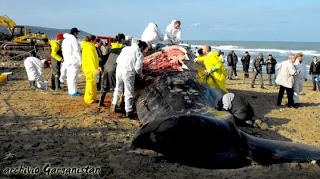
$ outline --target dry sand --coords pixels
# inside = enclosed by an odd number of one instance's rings
[[[14,80],[0,86],[0,176],[5,177],[3,170],[8,167],[26,166],[35,167],[41,167],[48,163],[54,166],[61,167],[84,166],[88,165],[102,167],[101,176],[82,176],[82,178],[205,178],[305,178],[320,178],[320,169],[318,165],[309,163],[305,164],[276,164],[268,166],[264,166],[253,163],[249,166],[237,169],[204,169],[185,166],[167,161],[159,154],[146,150],[132,150],[128,148],[133,135],[139,126],[139,122],[109,114],[110,96],[106,102],[107,107],[98,109],[96,104],[86,106],[83,102],[83,97],[68,97],[66,90],[59,92],[29,89],[24,70],[20,61],[15,64],[5,62],[1,64],[14,73]],[[266,86],[268,89],[250,88],[249,81],[244,85],[241,80],[227,81],[230,90],[238,95],[246,96],[254,108],[258,118],[265,119],[270,125],[269,130],[246,128],[242,130],[259,137],[308,144],[320,147],[320,135],[318,135],[320,128],[320,92],[311,91],[311,83],[307,82],[304,87],[305,95],[301,96],[303,106],[297,109],[275,106],[278,88]],[[83,93],[85,83],[82,75],[79,87]],[[46,68],[45,73],[48,80],[50,70]],[[44,174],[32,176],[41,179]],[[51,176],[51,178],[61,178],[61,176]]]

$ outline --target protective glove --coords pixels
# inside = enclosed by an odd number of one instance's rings
[[[212,67],[210,71],[210,73],[214,72],[218,69],[216,67]]]

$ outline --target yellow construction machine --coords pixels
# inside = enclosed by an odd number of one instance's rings
[[[31,55],[34,51],[39,58],[47,58],[50,53],[50,47],[48,41],[48,35],[41,33],[31,33],[27,26],[17,26],[13,20],[6,16],[0,16],[0,26],[7,28],[7,32],[0,32],[0,42],[1,48],[0,48],[2,60],[8,59],[13,60],[20,60],[26,57]]]

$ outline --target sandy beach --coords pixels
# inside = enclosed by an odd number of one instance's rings
[[[22,166],[37,167],[41,168],[47,164],[57,167],[81,167],[88,166],[101,168],[100,174],[86,175],[54,175],[46,176],[46,172],[30,176],[36,178],[55,178],[59,177],[84,178],[260,178],[281,178],[285,179],[292,178],[320,178],[320,169],[319,164],[309,163],[301,164],[297,163],[283,164],[277,164],[265,166],[254,163],[246,167],[235,169],[205,169],[186,166],[168,161],[159,154],[148,150],[131,150],[129,146],[133,135],[140,125],[139,121],[123,118],[109,113],[110,99],[111,93],[107,98],[105,107],[99,109],[97,104],[85,105],[82,97],[67,97],[66,85],[64,91],[56,92],[48,90],[33,90],[29,88],[22,62],[3,62],[2,68],[13,72],[13,80],[0,85],[0,177],[11,178],[4,173],[5,169]],[[320,137],[319,133],[320,127],[320,91],[312,91],[312,85],[310,81],[304,84],[304,93],[301,97],[302,104],[299,109],[275,106],[279,88],[266,86],[267,89],[255,88],[250,87],[250,79],[243,84],[242,80],[228,80],[227,84],[229,89],[237,95],[244,95],[252,105],[258,118],[265,120],[271,126],[266,130],[251,128],[242,128],[243,131],[258,137],[313,145],[320,148]],[[84,76],[80,73],[79,90],[84,93]],[[49,79],[50,69],[45,69],[46,78]],[[283,104],[287,103],[284,97]],[[267,77],[264,81],[267,85]]]

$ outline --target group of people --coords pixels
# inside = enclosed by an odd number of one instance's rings
[[[275,85],[275,69],[277,62],[277,60],[271,55],[273,54],[269,54],[267,59],[265,61],[262,53],[259,53],[253,61],[252,64],[253,74],[253,78],[251,82],[251,87],[254,88],[255,86],[255,82],[258,76],[259,76],[260,80],[260,88],[264,88],[263,75],[262,71],[263,71],[262,65],[266,65],[266,72],[268,75],[269,81],[269,85],[271,86]],[[228,75],[228,79],[231,80],[238,79],[237,70],[238,57],[232,49],[227,56]],[[249,72],[251,57],[248,51],[244,51],[242,58],[241,56],[241,61],[243,69],[243,82],[245,82],[245,78],[249,78]]]
[[[283,96],[285,90],[287,92],[288,100],[288,106],[296,108],[300,106],[300,100],[299,96],[302,92],[303,86],[304,81],[307,81],[307,68],[303,60],[303,54],[299,53],[290,56],[290,59],[277,65],[277,60],[270,53],[265,61],[262,53],[259,53],[256,58],[252,61],[253,75],[251,86],[253,89],[255,86],[255,80],[259,75],[260,81],[260,87],[264,89],[263,75],[262,71],[263,71],[262,65],[266,65],[266,72],[268,76],[270,86],[276,85],[276,84],[280,86],[279,94],[278,96],[277,105],[280,107]],[[313,83],[313,90],[316,91],[317,87],[320,92],[320,63],[315,55],[310,65],[309,74],[311,75]],[[238,58],[234,51],[230,51],[227,57],[228,75],[228,79],[234,79],[233,74],[237,80],[236,66]],[[249,78],[250,56],[249,52],[245,51],[241,59],[244,75],[243,79]]]
[[[262,128],[266,128],[269,126],[264,122],[255,118],[254,110],[248,101],[242,96],[235,95],[234,93],[229,93],[226,86],[226,79],[229,78],[234,72],[236,75],[236,69],[233,65],[229,65],[230,63],[233,64],[233,62],[237,60],[236,54],[232,50],[228,55],[227,59],[228,67],[228,72],[223,63],[223,52],[214,50],[212,51],[210,46],[204,45],[202,48],[198,49],[198,57],[194,59],[196,63],[203,63],[205,70],[203,73],[205,77],[204,78],[205,83],[215,90],[218,99],[216,109],[230,112],[234,118],[236,124],[240,126],[252,126]],[[199,78],[201,78],[201,70],[199,73]]]
[[[68,96],[81,96],[77,89],[77,85],[78,73],[81,67],[86,79],[86,84],[84,96],[84,101],[87,105],[98,101],[99,106],[104,106],[104,100],[107,92],[114,91],[112,103],[112,110],[114,110],[122,94],[124,94],[126,116],[130,117],[133,116],[133,98],[135,75],[137,74],[142,77],[142,73],[143,59],[148,50],[151,51],[167,44],[171,45],[180,43],[181,33],[181,22],[178,20],[174,20],[167,26],[165,35],[161,34],[156,24],[150,22],[142,34],[141,40],[132,39],[131,43],[125,43],[125,34],[117,34],[114,42],[111,43],[111,47],[107,47],[100,39],[96,39],[96,36],[86,36],[82,42],[78,43],[78,36],[80,31],[76,28],[72,28],[69,33],[62,34],[58,33],[55,40],[50,40],[51,52],[51,90],[60,90],[66,76],[67,79]],[[24,62],[31,88],[34,89],[37,87],[44,88],[36,83],[45,82],[42,72],[46,60],[39,60],[35,54],[27,58]],[[100,101],[97,100],[97,90],[101,90]]]
[[[260,87],[264,89],[263,72],[262,74],[263,68],[264,64],[266,69],[265,71],[268,76],[269,86],[273,86],[276,85],[275,78],[276,80],[276,74],[277,60],[270,53],[265,61],[262,53],[259,53],[256,57],[252,62],[253,76],[251,83],[251,87],[254,88],[255,86],[255,82],[258,76],[260,80]],[[227,63],[228,75],[227,79],[231,80],[238,79],[237,73],[237,69],[238,57],[232,49],[227,56]],[[319,86],[320,76],[319,78],[320,73],[318,57],[314,56],[310,65],[309,74],[312,78],[313,84],[313,90],[316,91],[317,89],[320,90]],[[296,75],[296,81],[300,81],[295,84],[303,84],[302,81],[307,79],[307,68],[303,60],[303,55],[299,53],[299,57],[295,60],[294,64],[295,68],[299,70],[299,75]],[[249,72],[251,57],[248,51],[246,51],[241,58],[241,61],[243,69],[243,74],[244,74],[243,78],[244,82],[246,78],[249,78]],[[198,49],[198,54],[202,54],[202,49]],[[302,91],[297,87],[298,90]],[[303,87],[298,87],[301,88]]]
[[[178,20],[173,20],[166,29],[165,35],[162,35],[155,23],[150,22],[142,33],[141,40],[132,39],[130,43],[126,43],[125,34],[118,34],[110,47],[105,45],[100,39],[96,39],[96,36],[87,36],[79,45],[78,36],[80,31],[76,28],[72,28],[69,33],[61,34],[57,34],[56,40],[50,40],[51,50],[51,86],[52,90],[59,90],[66,76],[69,96],[82,96],[77,90],[77,83],[78,73],[81,68],[85,76],[86,82],[84,97],[84,102],[87,104],[98,102],[99,106],[104,106],[104,101],[107,93],[113,91],[111,110],[115,111],[123,94],[124,95],[125,111],[127,117],[134,117],[133,101],[134,85],[136,74],[142,78],[143,59],[146,54],[157,50],[165,45],[179,44],[181,36],[181,22]],[[223,96],[220,100],[220,109],[242,111],[243,120],[251,120],[254,114],[252,108],[248,102],[229,93],[226,86],[226,79],[238,79],[237,70],[238,57],[233,50],[227,56],[227,69],[224,65],[224,53],[220,51],[211,50],[211,46],[205,45],[196,52],[199,52],[195,62],[203,64],[205,70],[199,73],[207,84]],[[264,89],[262,70],[262,65],[266,65],[266,71],[269,77],[269,85],[280,85],[277,105],[280,105],[285,91],[287,92],[289,107],[298,107],[299,103],[299,95],[302,90],[303,82],[306,78],[306,70],[301,53],[291,56],[289,60],[281,63],[276,70],[277,60],[273,58],[272,54],[268,54],[268,59],[264,60],[263,54],[259,53],[252,63],[253,71],[253,78],[250,86],[254,88],[256,78],[260,76],[260,86]],[[31,88],[42,87],[44,79],[42,75],[42,69],[46,60],[40,60],[34,55],[25,59],[25,66],[30,84]],[[314,83],[314,90],[320,89],[320,64],[315,56],[309,70]],[[249,77],[249,70],[251,57],[249,52],[244,52],[241,61],[244,73],[244,79]],[[244,108],[232,107],[231,102],[234,100],[243,103]],[[97,100],[97,90],[101,90],[101,95],[99,100]],[[277,77],[275,77],[276,71],[278,71]]]
[[[285,90],[288,98],[288,107],[292,107],[296,108],[300,106],[300,100],[299,95],[302,94],[303,86],[304,81],[307,81],[307,73],[306,66],[303,61],[303,53],[298,53],[295,55],[291,55],[288,60],[281,63],[278,68],[278,73],[276,78],[276,82],[280,87],[278,96],[277,105],[280,107],[283,96]],[[320,64],[316,56],[314,56],[310,66],[309,74],[312,75],[313,86],[313,90],[316,91],[317,85],[320,92],[320,85],[319,81],[320,71]]]

